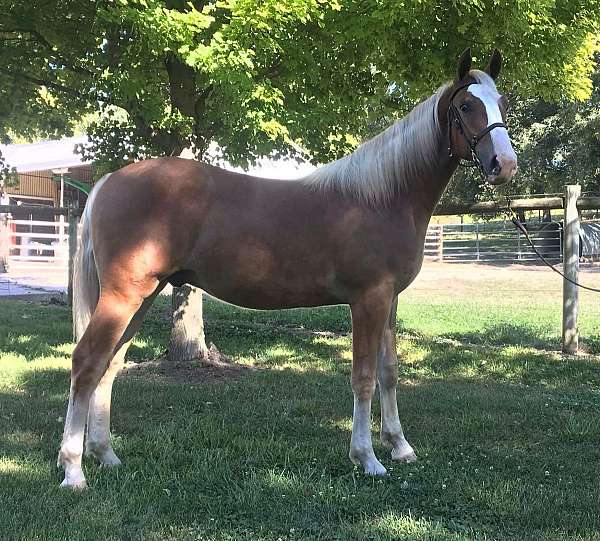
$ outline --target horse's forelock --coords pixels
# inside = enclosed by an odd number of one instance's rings
[[[486,86],[490,88],[497,92],[496,84],[494,80],[490,75],[483,71],[474,69],[469,72],[469,75],[479,84]]]

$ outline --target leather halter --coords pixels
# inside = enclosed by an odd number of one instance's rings
[[[459,131],[469,146],[471,153],[471,158],[475,166],[479,168],[480,172],[485,179],[488,176],[476,152],[476,148],[479,142],[490,132],[496,128],[508,128],[504,123],[495,123],[491,124],[476,134],[472,134],[465,125],[459,110],[454,104],[454,98],[460,91],[472,84],[478,84],[473,82],[469,82],[457,87],[452,94],[450,98],[450,103],[447,114],[448,126],[448,149],[450,158],[454,156],[452,145],[452,125],[456,125]]]

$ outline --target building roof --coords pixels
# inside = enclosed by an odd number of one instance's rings
[[[9,167],[15,167],[18,173],[24,173],[34,171],[41,171],[79,166],[90,163],[82,161],[81,156],[74,153],[74,145],[88,142],[88,138],[84,135],[75,137],[44,141],[31,144],[0,145],[0,150]],[[252,167],[247,170],[224,163],[220,164],[223,168],[239,172],[245,172],[250,174],[269,178],[290,179],[301,177],[315,169],[308,163],[299,163],[293,160],[264,158],[258,162],[256,166]],[[181,157],[192,158],[194,154],[185,150]]]
[[[29,144],[0,145],[0,152],[10,168],[15,167],[18,173],[22,173],[34,171],[40,171],[79,166],[92,162],[83,161],[80,155],[74,153],[74,145],[88,142],[85,135],[57,140],[42,141],[37,143]]]

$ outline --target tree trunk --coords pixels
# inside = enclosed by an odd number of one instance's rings
[[[168,359],[172,361],[184,361],[196,359],[205,359],[208,355],[208,349],[205,341],[202,306],[202,290],[186,284],[180,287],[174,287],[172,295],[172,307],[173,311],[171,336],[168,351]]]

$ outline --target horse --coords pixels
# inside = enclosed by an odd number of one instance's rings
[[[166,284],[191,284],[230,304],[261,310],[348,304],[351,311],[353,352],[351,382],[354,400],[349,457],[369,475],[385,475],[386,469],[374,454],[371,435],[371,400],[378,382],[381,401],[381,438],[395,461],[413,461],[417,456],[403,434],[396,398],[397,373],[396,334],[397,296],[415,279],[422,265],[425,234],[434,209],[461,159],[475,161],[489,184],[503,184],[516,173],[517,161],[506,126],[507,101],[495,87],[503,59],[496,49],[484,70],[471,69],[472,55],[468,48],[458,59],[455,77],[382,133],[359,146],[353,153],[324,165],[302,178],[292,181],[264,179],[228,171],[195,161],[171,157],[136,162],[101,178],[90,195],[82,217],[82,233],[74,268],[74,324],[78,341],[72,356],[70,393],[58,463],[64,470],[63,487],[84,488],[87,484],[81,467],[85,432],[86,453],[108,467],[122,463],[111,447],[109,426],[112,385],[129,345],[154,299]]]

